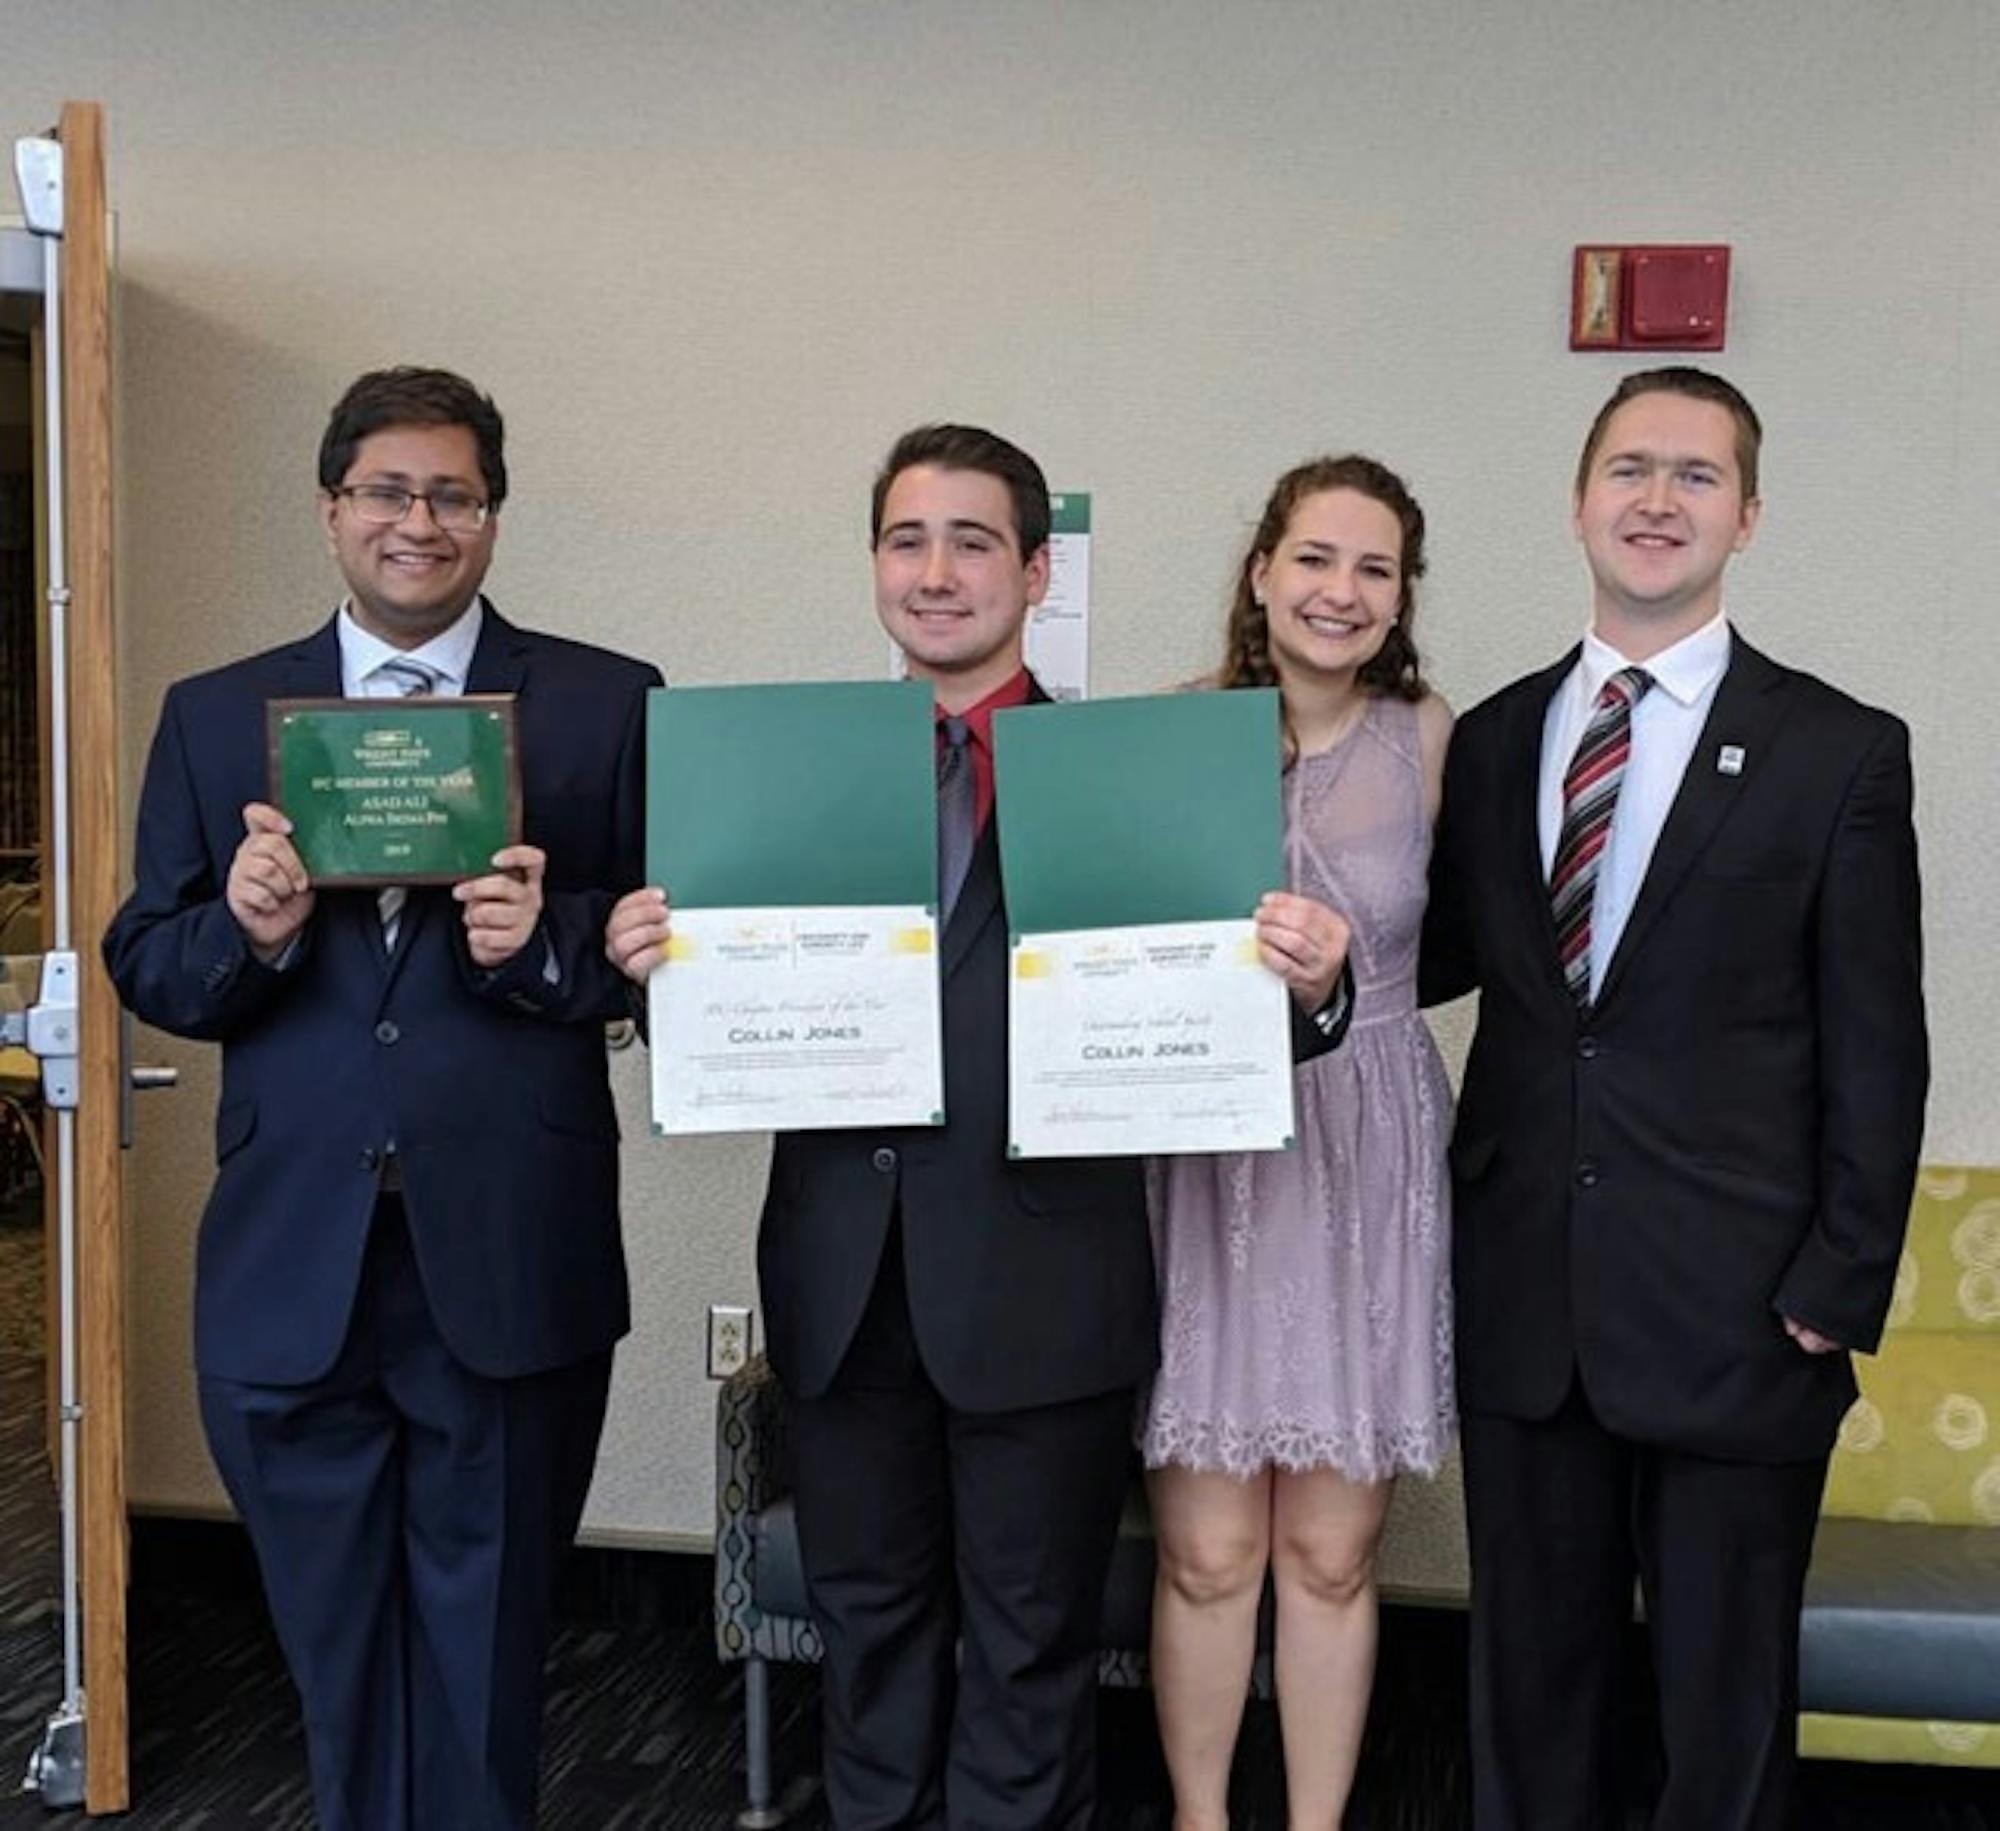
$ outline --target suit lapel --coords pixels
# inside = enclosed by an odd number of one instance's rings
[[[336,616],[282,653],[278,660],[279,677],[272,698],[341,698],[343,685]]]
[[[988,922],[996,917],[1001,907],[1001,879],[996,819],[989,820],[975,846],[961,890],[943,935],[941,969],[947,979],[972,952],[974,943]]]
[[[412,887],[398,918],[395,946],[387,953],[382,992],[386,999],[410,954],[415,938],[423,926],[434,916],[437,906],[446,902],[447,891],[432,887]],[[377,921],[375,949],[378,962],[383,960],[379,927],[379,909],[371,907],[364,912]]]
[[[341,698],[344,686],[336,616],[276,656],[269,697],[275,699],[300,698]],[[382,974],[385,961],[373,892],[338,889],[322,895],[318,917],[321,946],[330,946],[361,961],[363,973]],[[369,983],[362,976],[355,983]]]
[[[1733,634],[1730,660],[1652,854],[1644,879],[1595,1002],[1600,1009],[1614,996],[1632,958],[1693,866],[1747,792],[1783,717],[1787,702],[1784,671]],[[1723,748],[1734,747],[1742,759],[1741,772],[1726,772],[1718,766]]]
[[[1550,702],[1575,665],[1580,650],[1576,648],[1524,686],[1513,702],[1499,765],[1502,792],[1499,842],[1507,890],[1521,905],[1521,921],[1513,931],[1529,936],[1540,976],[1567,1009],[1573,1003],[1561,970],[1553,917],[1542,860],[1538,810],[1544,734]]]
[[[485,599],[480,632],[468,670],[466,686],[467,694],[513,694],[523,691],[532,645],[524,633],[501,617],[490,601]]]

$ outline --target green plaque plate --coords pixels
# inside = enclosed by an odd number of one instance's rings
[[[294,822],[293,843],[316,887],[451,884],[487,873],[493,853],[519,840],[521,802],[513,695],[441,697],[273,700],[267,706],[271,801]]]

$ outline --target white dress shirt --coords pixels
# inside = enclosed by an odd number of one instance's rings
[[[1551,870],[1563,817],[1563,780],[1605,681],[1630,666],[1642,665],[1654,682],[1632,713],[1631,749],[1606,846],[1600,857],[1591,922],[1590,994],[1597,996],[1729,660],[1732,636],[1724,613],[1645,662],[1636,665],[1592,631],[1584,636],[1579,660],[1553,694],[1545,717],[1538,798],[1538,826],[1544,880]]]
[[[385,661],[403,659],[424,663],[438,678],[434,692],[440,696],[462,696],[483,621],[483,602],[478,596],[450,626],[413,651],[400,649],[363,629],[353,618],[351,600],[343,600],[337,615],[336,634],[340,653],[343,697],[401,697],[406,686],[380,667]]]

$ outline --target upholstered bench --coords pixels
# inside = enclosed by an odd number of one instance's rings
[[[1829,1478],[1807,1595],[1801,1640],[1802,1752],[1842,1759],[2000,1767],[2000,1169],[1927,1166],[1920,1176],[1889,1323],[1879,1355],[1856,1360],[1862,1394],[1843,1423]]]
[[[768,1682],[770,1661],[820,1661],[823,1649],[807,1608],[790,1493],[786,1412],[781,1386],[760,1354],[722,1384],[718,1394],[714,1595],[718,1659],[744,1662],[747,1804],[736,1820],[743,1831],[762,1831],[785,1820],[773,1790]]]

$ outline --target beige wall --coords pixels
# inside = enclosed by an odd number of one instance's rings
[[[1211,655],[1231,556],[1272,475],[1315,448],[1359,444],[1404,467],[1434,519],[1434,565],[1422,622],[1439,681],[1462,704],[1560,650],[1583,616],[1564,485],[1587,416],[1625,362],[1564,350],[1568,248],[1579,239],[1727,239],[1738,260],[1727,367],[1768,418],[1768,513],[1732,602],[1755,640],[1909,716],[1917,736],[1937,1050],[1932,1155],[2000,1158],[2000,981],[1984,960],[2000,879],[1991,683],[2000,666],[2000,11],[1983,0],[1688,0],[1671,10],[1603,0],[969,5],[968,0],[312,7],[261,0],[12,0],[0,22],[0,124],[34,132],[67,95],[106,102],[120,232],[120,498],[128,780],[168,679],[281,638],[324,615],[336,587],[311,519],[311,458],[326,405],[358,368],[403,358],[460,366],[495,392],[510,418],[516,482],[491,586],[509,612],[653,657],[683,683],[877,673],[861,518],[870,465],[904,424],[938,414],[992,421],[1042,455],[1057,485],[1097,492],[1096,690],[1135,691],[1185,675]],[[760,1143],[656,1144],[643,1134],[637,1054],[621,1061],[638,1327],[625,1352],[591,1517],[596,1530],[666,1539],[708,1527],[711,1393],[698,1368],[705,1305],[748,1296]],[[188,1391],[186,1292],[214,1081],[202,1050],[160,1041],[191,1084],[145,1109],[137,1157],[134,1493],[156,1506],[215,1502]],[[1450,1494],[1411,1495],[1401,1571],[1451,1568]]]

